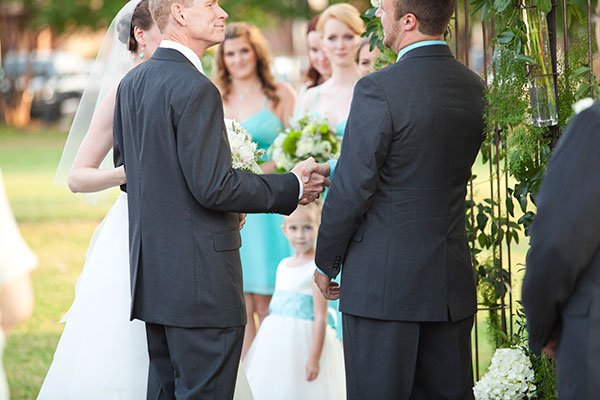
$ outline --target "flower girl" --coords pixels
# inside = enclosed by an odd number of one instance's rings
[[[289,216],[284,218],[283,232],[296,253],[291,257],[285,258],[279,263],[276,275],[275,293],[270,303],[269,314],[263,322],[244,362],[249,383],[256,400],[279,399],[320,399],[329,400],[346,399],[343,354],[340,342],[335,339],[335,332],[328,324],[328,304],[313,281],[313,277],[316,267],[314,262],[315,244],[320,218],[320,207],[318,203],[312,203],[307,206],[300,206]]]

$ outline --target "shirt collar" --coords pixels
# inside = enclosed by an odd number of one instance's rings
[[[204,73],[201,61],[197,54],[192,50],[188,47],[178,42],[173,41],[169,40],[162,40],[159,47],[164,48],[173,49],[178,51],[184,55],[198,70],[199,72]]]
[[[405,54],[411,50],[421,47],[429,46],[434,45],[445,45],[447,44],[443,41],[439,40],[429,40],[425,41],[422,41],[416,42],[401,49],[398,54],[396,62],[397,61],[399,61]]]

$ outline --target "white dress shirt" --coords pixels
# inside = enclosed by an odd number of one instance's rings
[[[201,61],[198,55],[192,50],[188,47],[178,42],[173,41],[169,40],[162,40],[159,47],[173,49],[178,51],[184,55],[203,75],[204,73]]]

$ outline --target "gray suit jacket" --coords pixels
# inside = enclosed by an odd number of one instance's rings
[[[522,301],[526,313],[530,347],[533,352],[539,353],[555,331],[557,335],[557,371],[559,399],[588,399],[597,398],[600,392],[600,182],[598,175],[600,168],[600,103],[596,102],[592,107],[580,113],[572,119],[554,151],[537,198],[537,214],[531,230],[531,245],[527,258],[526,272],[522,290]]]
[[[412,321],[438,321],[459,320],[474,314],[476,310],[475,284],[465,230],[465,207],[466,185],[471,175],[471,168],[480,147],[483,131],[484,85],[479,77],[455,59],[447,46],[434,45],[411,50],[398,62],[361,79],[356,86],[341,153],[324,206],[322,222],[318,235],[316,262],[319,268],[332,277],[337,276],[343,263],[340,307],[343,312],[363,317],[387,320]]]
[[[158,48],[151,59],[132,70],[122,79],[117,92],[114,126],[116,164],[124,164],[127,175],[132,303],[130,317],[158,324],[183,327],[218,327],[239,326],[246,323],[239,252],[241,241],[238,229],[238,212],[264,212],[291,213],[297,206],[299,183],[294,174],[272,175],[256,175],[232,169],[230,152],[224,123],[221,98],[217,88],[177,50]]]

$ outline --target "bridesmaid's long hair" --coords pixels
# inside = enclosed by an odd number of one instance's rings
[[[239,22],[226,25],[225,32],[225,40],[219,45],[216,56],[216,62],[217,70],[216,83],[222,92],[223,98],[226,102],[231,91],[231,76],[224,63],[224,45],[227,40],[242,37],[246,39],[254,51],[256,58],[256,70],[264,91],[269,100],[273,102],[274,106],[278,105],[280,98],[276,93],[277,87],[275,80],[270,70],[270,66],[272,61],[272,56],[266,40],[259,30],[254,25],[244,22]]]
[[[306,73],[305,80],[308,83],[307,88],[311,88],[316,86],[320,84],[321,75],[311,63],[310,66]],[[307,27],[306,36],[311,32],[316,31],[316,27],[320,16],[315,16],[309,23]]]

